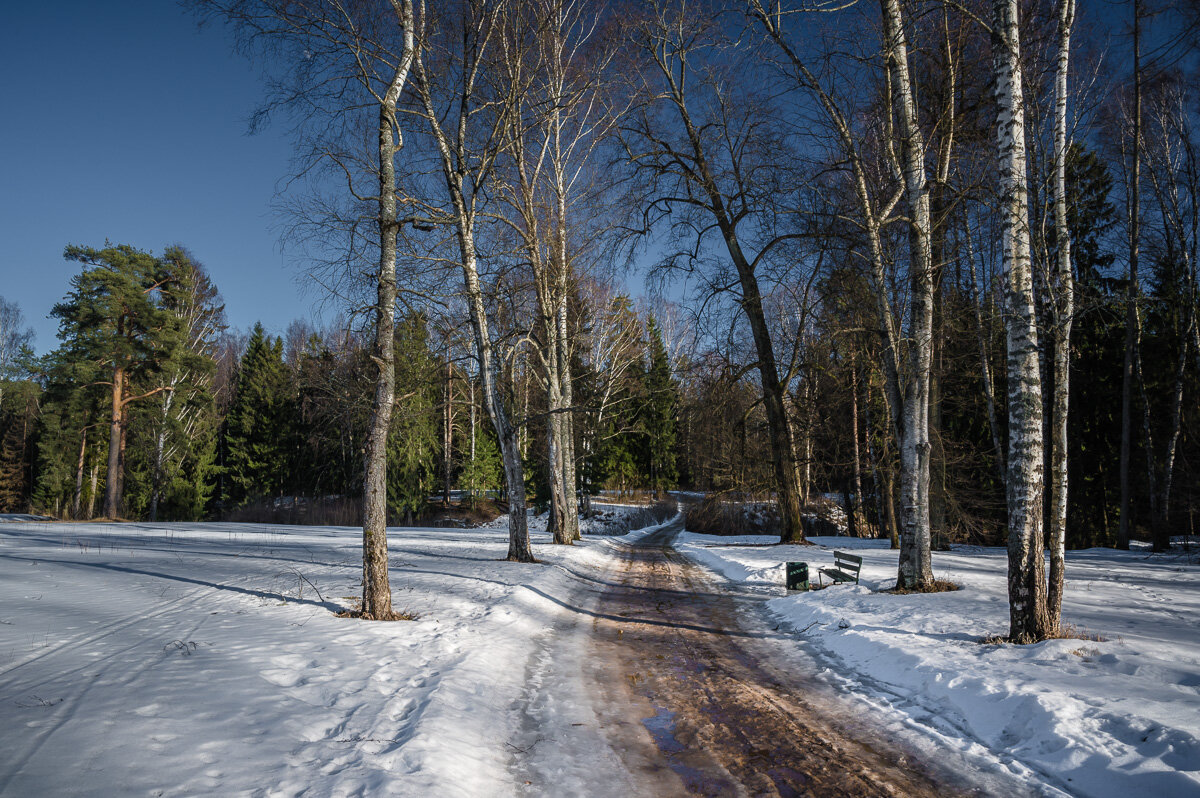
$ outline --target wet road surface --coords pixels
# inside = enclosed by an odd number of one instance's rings
[[[762,623],[738,621],[756,615],[761,597],[745,597],[717,590],[698,568],[671,547],[670,541],[683,527],[678,521],[632,545],[597,602],[593,639],[595,679],[600,686],[601,717],[609,743],[620,753],[628,770],[654,795],[753,796],[944,796],[985,794],[954,774],[941,772],[871,733],[869,718],[853,717],[849,704],[830,699],[828,688],[801,674],[786,673],[772,662],[767,649],[786,639]],[[632,742],[649,733],[655,747]]]

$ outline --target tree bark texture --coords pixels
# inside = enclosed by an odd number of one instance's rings
[[[901,428],[900,512],[901,542],[897,584],[900,588],[922,588],[933,582],[931,559],[929,399],[932,352],[933,282],[929,188],[926,171],[924,138],[920,129],[908,60],[908,52],[903,18],[899,0],[882,0],[883,30],[895,104],[900,123],[901,165],[908,209],[910,300],[908,375],[904,388]]]
[[[1055,325],[1052,414],[1049,550],[1050,554],[1047,600],[1047,623],[1052,633],[1061,626],[1061,609],[1065,583],[1065,552],[1068,487],[1068,415],[1070,391],[1070,346],[1074,309],[1074,281],[1071,260],[1071,243],[1067,212],[1066,163],[1069,143],[1067,129],[1067,84],[1072,24],[1074,20],[1075,0],[1057,0],[1058,40],[1055,84],[1054,151],[1054,224],[1057,253],[1053,283],[1057,294],[1054,312]]]
[[[1030,244],[1024,110],[1021,81],[1017,0],[995,0],[993,41],[997,100],[997,155],[1001,194],[1006,308],[1009,433],[1007,495],[1009,523],[1008,548],[1008,587],[1010,607],[1010,640],[1025,643],[1046,639],[1049,631],[1046,609],[1043,516],[1044,465],[1042,395]]]
[[[125,402],[124,398],[125,380],[125,370],[121,365],[114,369],[112,380],[109,447],[103,513],[106,518],[116,519],[119,515],[121,452],[122,446]]]
[[[397,105],[416,55],[414,10],[412,0],[391,0],[398,22],[403,31],[404,48],[389,84],[379,103],[378,134],[378,163],[379,173],[377,207],[380,248],[375,315],[375,338],[372,356],[377,372],[364,456],[363,543],[363,589],[361,610],[363,617],[388,621],[394,617],[388,570],[387,524],[387,441],[395,400],[395,324],[397,237],[399,230],[395,159],[403,143],[397,127]]]

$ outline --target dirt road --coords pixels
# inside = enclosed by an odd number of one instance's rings
[[[939,773],[892,744],[875,738],[868,719],[853,719],[854,710],[803,674],[786,673],[770,661],[769,648],[780,644],[779,635],[757,619],[756,599],[728,594],[714,587],[699,569],[671,548],[670,541],[683,527],[676,522],[633,545],[598,601],[594,623],[594,677],[601,686],[602,720],[609,743],[653,795],[762,796],[940,796],[986,794],[952,773]],[[634,743],[649,733],[655,747]],[[630,717],[629,706],[640,709]]]

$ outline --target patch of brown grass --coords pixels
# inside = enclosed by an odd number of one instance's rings
[[[394,611],[388,617],[378,618],[369,613],[364,613],[361,609],[361,597],[342,597],[354,602],[352,607],[337,613],[335,617],[373,621],[416,621],[420,616],[406,610]]]
[[[1093,633],[1069,623],[1059,625],[1058,629],[1045,637],[1044,640],[1054,640],[1060,639],[1089,641],[1094,642],[1107,642],[1107,638],[1097,633]],[[980,640],[981,645],[1005,645],[1009,644],[1024,645],[1037,643],[1043,640],[1015,640],[1006,635],[989,635]],[[1100,653],[1095,649],[1083,647],[1069,652],[1085,659],[1089,656],[1093,656]]]
[[[924,585],[912,588],[901,588],[898,586],[882,592],[898,595],[950,592],[961,590],[960,585],[949,580],[936,579],[931,582]]]

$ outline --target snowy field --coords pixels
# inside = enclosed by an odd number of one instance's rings
[[[578,584],[601,573],[615,539],[590,540],[573,547],[550,547],[544,534],[533,535],[539,566],[500,562],[508,547],[504,530],[391,529],[391,576],[396,608],[419,616],[414,622],[374,623],[334,617],[359,593],[361,532],[355,529],[234,524],[119,524],[0,523],[0,779],[0,796],[219,795],[312,795],[494,796],[523,793],[540,763],[536,739],[572,746],[573,757],[555,764],[557,782],[585,792],[598,782],[619,790],[619,764],[601,740],[584,695],[582,664],[568,656],[592,628]],[[540,692],[549,684],[558,698],[549,704]],[[532,724],[540,736],[530,741],[525,728]]]
[[[872,711],[905,716],[912,727],[930,729],[947,746],[1025,778],[1039,793],[1113,797],[1146,796],[1200,796],[1200,557],[1180,552],[1155,556],[1146,551],[1089,550],[1069,553],[1064,621],[1103,640],[1058,640],[1027,647],[981,645],[982,637],[1007,633],[1006,558],[1002,549],[963,547],[933,554],[935,576],[957,582],[963,589],[952,593],[898,596],[876,592],[895,584],[897,556],[884,541],[814,537],[815,546],[770,546],[778,537],[717,537],[685,533],[676,546],[741,589],[773,595],[767,608],[784,628],[790,628],[844,690],[863,696]],[[864,558],[860,584],[786,595],[783,561],[808,561],[814,583],[818,566],[832,566],[834,550],[850,550]]]

